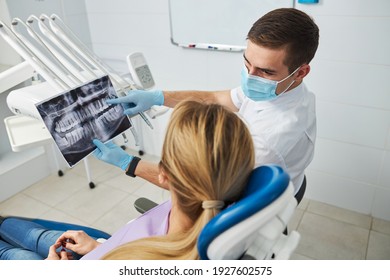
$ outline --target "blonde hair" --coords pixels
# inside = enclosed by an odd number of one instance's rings
[[[238,116],[220,105],[212,104],[205,105],[194,101],[183,101],[176,106],[169,123],[163,146],[160,166],[166,175],[170,184],[170,189],[177,197],[178,207],[193,223],[191,229],[178,233],[170,233],[164,236],[149,237],[124,244],[105,255],[103,259],[198,259],[197,239],[202,229],[220,210],[216,207],[202,207],[203,201],[223,201],[227,204],[238,200],[242,194],[250,173],[254,166],[254,151],[252,139],[248,129]]]

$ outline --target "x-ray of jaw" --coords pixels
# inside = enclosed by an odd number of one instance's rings
[[[117,95],[108,76],[107,75],[90,82],[39,103],[36,106],[39,113],[65,159],[71,167],[88,155],[96,148],[92,141],[95,138],[105,142],[113,138],[131,127],[128,117],[123,114],[123,107],[120,105],[110,105],[106,103],[106,99],[116,98]]]

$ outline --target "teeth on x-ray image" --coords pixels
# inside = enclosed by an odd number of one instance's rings
[[[110,105],[106,103],[107,99],[117,98],[115,90],[108,76],[104,76],[97,79],[41,102],[36,105],[39,113],[65,159],[71,168],[77,163],[92,152],[97,147],[91,142],[95,138],[105,142],[113,138],[131,127],[130,121],[123,113],[123,107],[120,105]]]

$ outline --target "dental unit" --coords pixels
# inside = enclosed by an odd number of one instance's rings
[[[42,14],[39,18],[32,14],[26,22],[14,17],[10,27],[0,21],[0,34],[3,38],[25,61],[10,71],[24,71],[26,75],[30,75],[33,69],[33,77],[40,76],[44,79],[44,82],[23,88],[11,91],[7,98],[7,104],[10,110],[16,115],[36,119],[35,124],[38,128],[44,126],[42,118],[36,107],[37,103],[83,85],[92,80],[98,80],[104,76],[108,76],[118,96],[125,96],[127,92],[140,87],[128,78],[123,78],[101,60],[80,41],[56,14],[49,16]],[[88,138],[89,132],[96,129],[92,126],[82,126],[79,121],[91,115],[96,117],[95,125],[101,127],[110,123],[111,128],[115,128],[121,120],[118,111],[95,99],[95,96],[100,94],[103,88],[96,85],[83,89],[85,95],[79,98],[69,95],[62,97],[61,103],[66,104],[67,108],[52,108],[54,112],[68,109],[71,113],[48,128],[62,139],[63,146],[67,149],[78,150],[77,142],[84,138]],[[134,116],[130,116],[130,130],[134,138],[136,146],[140,146],[140,139],[132,120]],[[94,188],[94,184],[91,179],[87,157],[83,159],[90,187]],[[144,113],[139,113],[140,117],[149,127],[154,128]],[[29,37],[24,35],[19,29],[26,31]],[[127,140],[126,135],[122,133],[125,144]],[[116,95],[108,93],[111,98]]]

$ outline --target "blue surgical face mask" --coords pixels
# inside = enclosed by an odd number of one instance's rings
[[[261,77],[248,74],[246,67],[244,67],[241,73],[241,86],[244,93],[247,97],[255,101],[265,101],[274,99],[279,96],[276,93],[277,85],[293,75],[300,67],[299,67],[289,75],[285,78],[279,81],[275,81],[267,79]],[[280,95],[286,92],[291,86],[295,81],[295,79],[284,91],[279,94]]]

